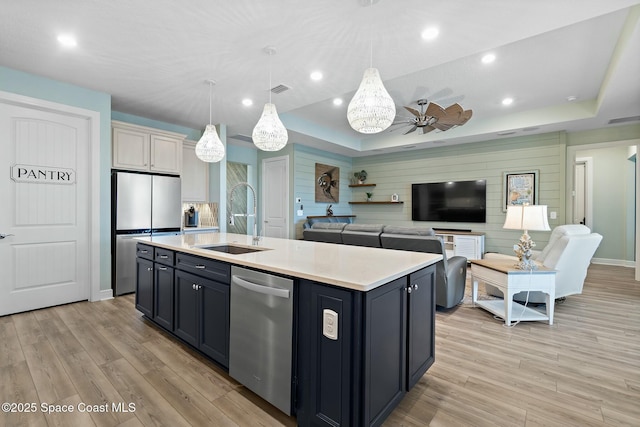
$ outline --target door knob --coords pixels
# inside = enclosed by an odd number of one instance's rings
[[[0,232],[0,239],[3,239],[10,236],[15,236],[12,234],[1,234]]]

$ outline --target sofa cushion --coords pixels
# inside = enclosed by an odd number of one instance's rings
[[[384,227],[383,233],[392,234],[401,234],[421,236],[434,236],[436,232],[432,229],[434,228],[418,227],[394,226],[388,225]]]
[[[348,224],[344,227],[344,231],[358,232],[381,233],[384,227],[382,224]]]
[[[319,223],[314,223],[311,228],[314,230],[335,230],[342,231],[347,224],[345,223],[322,222],[317,222]]]

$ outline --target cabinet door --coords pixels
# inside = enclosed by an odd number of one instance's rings
[[[408,298],[407,329],[407,391],[415,385],[434,362],[435,338],[435,266],[431,266],[410,275],[409,284],[411,291]]]
[[[216,282],[209,280],[203,279],[199,282],[201,287],[198,291],[200,302],[199,306],[201,314],[199,349],[225,367],[228,367],[229,347],[229,319],[230,285]]]
[[[481,259],[481,255],[479,253],[479,247],[478,243],[480,236],[467,236],[455,235],[454,238],[454,254],[457,256],[462,256],[467,258],[468,260]]]
[[[157,263],[154,266],[154,315],[153,319],[157,323],[170,331],[173,331],[174,312],[174,269]]]
[[[149,318],[153,318],[153,274],[154,276],[153,262],[142,258],[136,258],[136,289],[135,304],[137,309]]]
[[[182,140],[162,135],[158,135],[150,134],[150,170],[152,171],[173,174],[180,174],[182,163]]]
[[[113,134],[112,149],[112,168],[121,169],[149,171],[149,157],[150,137],[148,133],[129,129],[122,129],[115,127],[111,129]]]
[[[174,332],[177,336],[193,346],[197,348],[199,341],[199,336],[198,292],[196,289],[201,278],[179,270],[175,270],[174,299],[175,309],[174,328]]]
[[[195,142],[189,141],[184,141],[183,146],[182,170],[181,174],[182,186],[182,200],[186,202],[208,202],[209,182],[209,164],[198,159],[195,153]]]
[[[359,411],[361,399],[361,390],[355,384],[362,379],[359,374],[362,348],[359,335],[354,334],[354,311],[361,312],[358,298],[354,297],[354,292],[312,282],[305,280],[300,280],[298,288],[299,292],[298,303],[298,364],[297,417],[299,425],[328,426],[353,426],[360,425],[361,415]],[[323,335],[323,312],[326,309],[337,313],[337,339],[331,339]]]
[[[406,392],[406,355],[407,337],[406,333],[407,277],[405,276],[366,293],[365,298],[364,377],[364,425],[379,425],[393,410],[404,396]]]

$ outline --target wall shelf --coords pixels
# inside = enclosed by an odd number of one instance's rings
[[[402,204],[405,202],[401,201],[394,202],[390,201],[371,201],[355,202],[351,201],[353,202],[349,202],[349,204],[371,204],[369,205],[376,204]]]
[[[376,184],[350,184],[349,187],[372,187],[376,186]]]

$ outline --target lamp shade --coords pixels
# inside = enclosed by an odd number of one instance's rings
[[[383,85],[379,72],[376,68],[367,68],[364,73],[363,78],[357,91],[349,104],[347,112],[347,118],[350,125],[353,129],[361,133],[368,134],[378,133],[386,129],[393,123],[396,113],[395,103]]]
[[[260,150],[267,151],[277,151],[281,149],[287,144],[288,138],[288,134],[286,129],[277,114],[276,106],[271,103],[267,103],[264,107],[262,115],[252,131],[252,139],[254,143]]]
[[[225,155],[225,149],[218,135],[214,125],[210,124],[206,126],[205,131],[196,145],[195,150],[196,156],[201,160],[205,162],[219,162]]]
[[[547,218],[547,205],[515,205],[507,207],[507,214],[503,228],[506,229],[531,230],[550,230]]]

